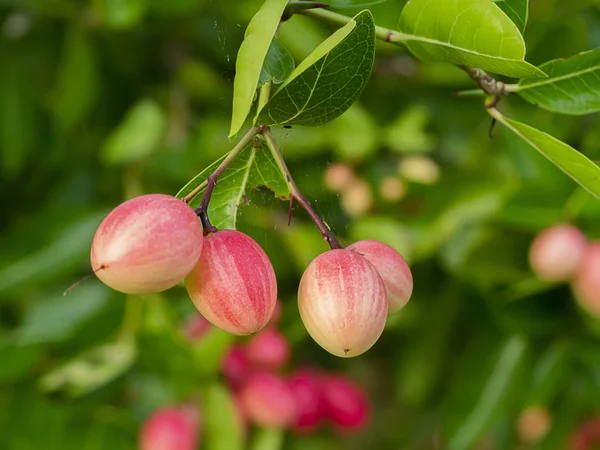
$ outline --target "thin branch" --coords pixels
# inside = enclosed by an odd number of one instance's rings
[[[206,180],[206,189],[202,198],[200,207],[195,209],[196,214],[200,217],[206,234],[216,231],[216,227],[212,226],[208,217],[208,207],[215,187],[219,178],[228,166],[242,150],[248,146],[256,135],[260,132],[260,128],[256,127],[252,127],[229,153],[217,168]]]
[[[344,247],[342,246],[312,207],[309,201],[302,194],[296,184],[289,170],[270,130],[268,126],[262,126],[259,131],[263,135],[279,169],[284,176],[292,197],[301,205],[318,227],[323,237],[332,249],[340,249]]]

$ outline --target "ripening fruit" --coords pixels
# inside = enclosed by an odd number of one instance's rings
[[[221,371],[232,389],[239,389],[244,382],[252,375],[252,367],[245,350],[246,349],[234,344],[228,351],[223,358],[221,365]]]
[[[187,291],[192,301],[201,314],[214,325],[230,333],[237,335],[248,335],[256,332],[266,326],[272,316],[277,299],[277,284],[274,270],[267,255],[255,241],[245,234],[234,230],[221,230],[206,236],[204,240],[204,248],[201,256],[196,265],[185,279]]]
[[[588,246],[586,239],[579,229],[571,225],[558,225],[546,229],[539,234],[534,240],[530,248],[529,255],[529,259],[532,269],[539,278],[549,281],[566,281],[572,278],[580,265]]]
[[[262,372],[254,375],[247,381],[240,392],[240,400],[243,406],[243,410],[248,418],[257,425],[263,427],[268,427],[283,428],[291,426],[296,420],[297,409],[294,395],[286,382],[278,376],[269,372]]]
[[[157,410],[154,414],[149,417],[143,425],[140,434],[140,450],[195,450],[198,446],[199,439],[198,420],[198,415],[197,411],[188,407],[171,407]]]
[[[343,191],[355,181],[355,174],[353,169],[349,164],[343,163],[332,163],[327,168],[325,172],[325,179],[324,181],[327,188],[333,191]]]
[[[551,417],[547,408],[539,406],[534,406],[526,409],[519,416],[517,423],[517,431],[522,441],[529,443],[535,443],[542,439],[549,431],[551,424]]]
[[[304,434],[315,430],[324,418],[324,407],[322,399],[321,376],[313,370],[307,369],[301,369],[296,371],[289,377],[288,382],[296,400],[297,408],[297,415],[294,430],[298,433]]]
[[[161,194],[150,194],[133,198],[123,203],[111,211],[98,227],[92,242],[90,260],[93,269],[100,280],[113,289],[128,294],[145,294],[161,292],[174,286],[183,280],[193,268],[200,256],[203,246],[203,232],[201,223],[192,209],[184,202],[174,197]]]
[[[290,347],[285,336],[275,329],[271,327],[267,327],[255,335],[246,345],[246,354],[248,359],[253,366],[264,369],[275,369],[279,368],[287,363],[290,357]]]
[[[365,215],[371,208],[373,204],[373,195],[369,183],[362,179],[356,179],[347,187],[343,190],[340,203],[344,211],[349,215],[353,217],[357,217]]]
[[[323,348],[334,355],[342,357],[352,357],[360,355],[373,346],[380,336],[384,328],[388,311],[388,303],[383,281],[376,269],[368,260],[356,252],[347,250],[335,249],[321,254],[311,262],[302,276],[298,292],[298,307],[303,322],[311,337]]]
[[[354,382],[340,376],[331,375],[326,377],[322,381],[322,391],[324,407],[327,418],[332,421],[337,429],[349,431],[357,431],[362,429],[367,425],[370,415],[370,403],[368,398],[360,386]]]
[[[392,314],[403,308],[409,300],[412,294],[413,286],[413,278],[409,267],[404,258],[391,246],[375,240],[363,240],[350,245],[346,249],[359,253],[373,264],[383,279],[387,294],[388,304],[388,313]]]
[[[579,303],[588,313],[595,317],[600,318],[600,242],[595,242],[589,246],[582,260],[573,282],[573,289]]]

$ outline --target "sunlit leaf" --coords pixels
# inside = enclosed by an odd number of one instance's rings
[[[259,86],[261,86],[265,83],[270,81],[276,84],[282,84],[291,74],[295,67],[295,62],[292,56],[284,45],[280,43],[278,39],[274,38],[271,43],[261,71],[259,82]]]
[[[289,192],[286,181],[277,166],[271,154],[261,140],[258,146],[254,143],[245,148],[234,160],[221,175],[213,192],[208,212],[212,225],[220,229],[235,229],[238,210],[245,200],[246,191],[262,186],[267,187],[279,198],[289,198]],[[214,170],[218,164],[216,162],[189,182],[177,194],[177,198],[183,198],[204,182]],[[202,195],[197,195],[189,204],[193,207],[200,206]]]
[[[528,0],[494,0],[497,4],[519,29],[522,35],[524,33],[528,18]]]
[[[528,101],[543,108],[557,113],[579,115],[592,113],[600,110],[600,48],[575,55],[567,59],[558,59],[546,62],[538,67],[548,75],[548,78],[540,79],[528,79],[520,80],[517,92]]]
[[[372,14],[366,9],[357,15],[343,27],[339,29],[314,50],[296,69],[289,78],[276,92],[260,113],[258,120],[261,124],[274,125],[295,124],[309,126],[316,126],[324,124],[338,117],[349,108],[363,90],[370,76],[373,64],[375,47],[375,30]]]
[[[417,57],[425,61],[440,62],[476,67],[489,72],[514,77],[532,77],[544,75],[542,71],[524,60],[526,50],[523,38],[519,30],[494,2],[487,0],[410,0],[403,9],[400,17],[399,29],[408,35],[404,38],[407,47]]]
[[[204,421],[204,429],[203,431],[205,442],[202,446],[208,450],[242,450],[245,446],[241,420],[232,396],[229,389],[222,385],[217,383],[213,383],[207,387],[203,397],[202,406]]]
[[[249,113],[254,100],[263,65],[283,12],[287,4],[287,0],[265,0],[260,9],[253,17],[247,27],[244,40],[241,45],[236,60],[236,74],[234,82],[234,91],[232,119],[229,137],[231,138],[236,135],[243,125]]]

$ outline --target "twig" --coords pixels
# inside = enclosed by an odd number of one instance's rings
[[[274,138],[268,126],[260,126],[260,133],[263,135],[279,169],[285,177],[292,198],[296,200],[309,215],[319,229],[323,237],[332,249],[340,249],[344,247],[342,246],[312,207],[309,201],[302,194],[296,184],[286,164],[282,155],[277,146]]]

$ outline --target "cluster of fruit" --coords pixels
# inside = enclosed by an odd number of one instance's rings
[[[286,377],[283,373],[291,358],[290,346],[284,335],[276,329],[281,306],[278,301],[274,316],[266,327],[246,341],[232,346],[222,360],[221,371],[235,399],[237,413],[243,430],[248,431],[251,424],[263,428],[275,428],[292,431],[300,435],[314,433],[321,425],[330,424],[337,430],[343,432],[355,432],[364,429],[368,422],[371,409],[369,399],[359,385],[352,380],[339,374],[327,373],[313,368],[303,367],[292,370]],[[197,448],[201,435],[201,411],[192,405],[183,404],[158,409],[143,423],[140,434],[141,450],[191,450]],[[211,328],[210,323],[199,314],[194,314],[186,325],[186,334],[190,340],[199,340]]]
[[[177,198],[161,194],[148,194],[128,200],[110,212],[97,229],[91,248],[91,265],[96,275],[107,285],[120,292],[131,294],[146,294],[164,291],[184,281],[190,298],[200,313],[212,324],[234,335],[250,335],[264,328],[272,317],[277,302],[277,283],[275,273],[268,256],[252,238],[237,230],[204,230],[194,210]],[[310,263],[302,277],[298,291],[298,306],[303,323],[314,340],[332,354],[343,357],[359,356],[373,346],[383,331],[388,313],[396,312],[407,303],[412,293],[413,283],[411,272],[403,257],[391,247],[378,241],[359,241],[344,249],[333,249],[318,256]]]
[[[559,224],[546,229],[537,236],[530,247],[529,259],[532,269],[539,278],[551,282],[570,282],[574,294],[582,308],[595,317],[600,317],[600,266],[600,242],[589,242],[584,235],[577,227],[567,224]]]

